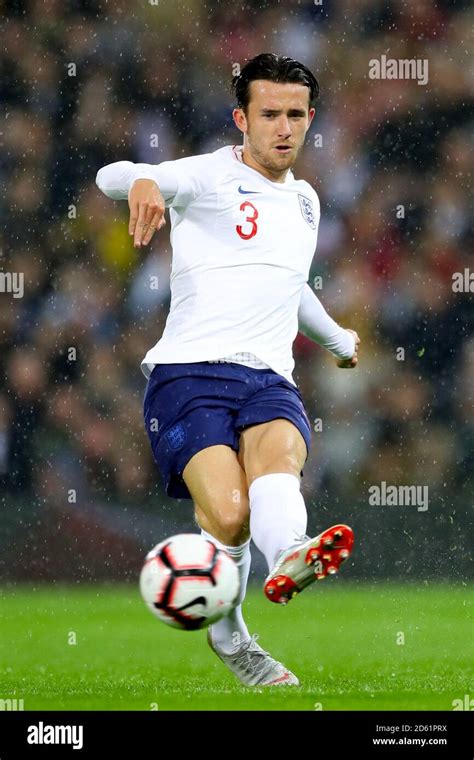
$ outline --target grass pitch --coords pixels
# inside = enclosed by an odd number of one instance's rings
[[[307,590],[284,608],[267,601],[258,587],[250,589],[244,606],[250,633],[259,633],[259,643],[300,677],[301,687],[247,688],[243,687],[207,647],[205,630],[191,633],[173,630],[156,620],[145,607],[135,586],[5,586],[0,589],[0,699],[22,699],[26,710],[452,710],[452,701],[473,693],[471,665],[473,661],[472,612],[474,589],[463,585],[360,585],[343,582],[337,577]]]

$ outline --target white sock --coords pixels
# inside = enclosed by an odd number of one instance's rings
[[[295,543],[306,533],[307,525],[307,513],[304,500],[300,490],[300,482],[298,477],[289,473],[272,473],[255,478],[249,489],[250,511],[250,528],[252,539],[257,547],[265,556],[269,569],[272,569],[279,551],[286,548]]]
[[[223,549],[232,556],[238,567],[240,582],[240,589],[236,605],[229,614],[210,626],[214,645],[224,653],[229,654],[237,650],[243,642],[249,640],[251,637],[243,618],[242,609],[242,603],[245,597],[251,562],[250,543],[250,538],[243,544],[237,547],[224,545],[201,528],[201,534],[206,538],[214,542],[218,547]]]

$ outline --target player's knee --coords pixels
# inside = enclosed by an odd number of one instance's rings
[[[273,422],[251,431],[247,438],[245,450],[245,468],[248,486],[259,476],[272,473],[283,472],[299,476],[307,456],[307,448],[303,436],[293,425],[285,420],[275,420]]]
[[[238,546],[247,541],[250,535],[249,520],[249,514],[243,514],[240,510],[235,512],[229,512],[225,511],[220,514],[217,521],[217,526],[221,536],[215,536],[224,544],[230,546]]]
[[[255,479],[266,474],[277,473],[288,473],[299,477],[304,460],[298,452],[294,451],[279,451],[269,453],[253,462],[247,465],[246,473],[249,487]]]
[[[222,543],[228,546],[238,546],[247,541],[250,536],[250,516],[248,500],[243,504],[233,505],[222,508],[222,506],[211,508],[204,510],[196,505],[195,519],[198,526],[200,527]]]

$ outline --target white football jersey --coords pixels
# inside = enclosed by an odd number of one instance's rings
[[[316,247],[320,210],[318,195],[306,181],[296,180],[290,170],[283,183],[271,181],[242,162],[242,146],[227,146],[212,153],[184,158],[155,165],[118,162],[99,170],[97,184],[110,198],[126,198],[134,181],[139,178],[150,178],[156,181],[170,210],[172,255],[170,310],[162,336],[144,357],[141,366],[146,378],[157,363],[181,363],[215,360],[238,355],[257,358],[256,366],[268,366],[294,384],[292,346],[298,331],[298,309]]]

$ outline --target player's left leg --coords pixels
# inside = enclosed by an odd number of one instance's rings
[[[344,525],[335,525],[313,539],[306,535],[307,521],[307,511],[300,489],[300,474],[307,456],[306,442],[298,429],[290,420],[278,418],[264,423],[252,425],[241,432],[239,459],[246,473],[249,490],[250,512],[250,529],[253,541],[266,557],[270,573],[265,582],[265,593],[270,600],[285,603],[314,580],[320,580],[337,571],[341,563],[349,556],[353,542],[352,530]]]

